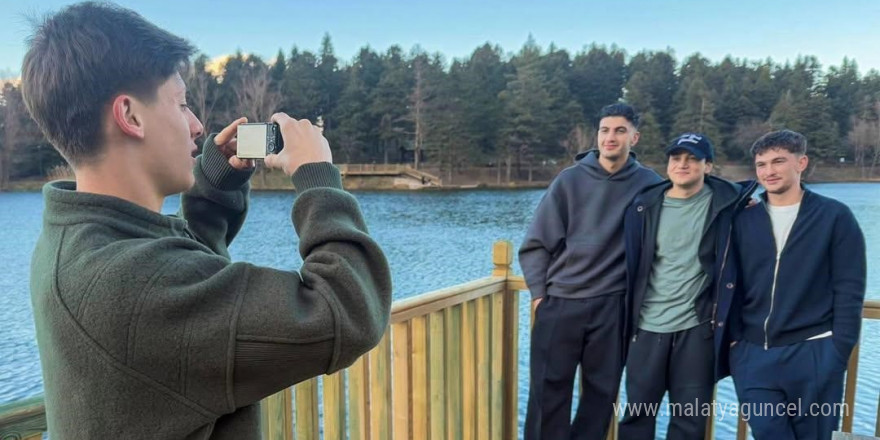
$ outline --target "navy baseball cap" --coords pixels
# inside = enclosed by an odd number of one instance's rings
[[[704,135],[693,133],[685,133],[676,138],[665,150],[667,157],[678,151],[685,150],[692,154],[698,159],[704,159],[710,162],[714,162],[714,149],[710,140]]]

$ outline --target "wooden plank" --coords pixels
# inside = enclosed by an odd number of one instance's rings
[[[842,431],[847,432],[852,432],[855,409],[855,399],[857,380],[858,375],[859,357],[860,345],[856,344],[853,349],[848,362],[845,384],[844,401],[844,413],[842,417]]]
[[[370,440],[369,419],[370,421],[370,408],[368,382],[368,355],[363,355],[348,369],[349,383],[349,414],[350,422],[349,427],[351,439],[359,439]]]
[[[428,317],[429,335],[428,343],[429,355],[429,391],[430,395],[429,406],[429,435],[431,440],[446,439],[446,433],[445,374],[446,365],[444,335],[444,312],[434,312]]]
[[[512,276],[508,278],[508,289],[518,291],[529,291],[528,287],[523,277],[521,276]]]
[[[462,415],[462,439],[467,440],[476,440],[477,415],[476,369],[476,343],[475,312],[478,299],[461,305],[461,337],[462,401],[461,411]]]
[[[503,419],[505,423],[504,439],[513,440],[517,439],[518,415],[518,356],[519,314],[519,291],[509,291],[504,294],[504,356],[503,361],[504,391],[504,412]]]
[[[428,360],[427,321],[427,317],[418,317],[411,320],[412,380],[412,436],[408,438],[419,439],[427,439],[429,434],[429,401]]]
[[[411,385],[412,369],[412,361],[410,337],[410,321],[391,325],[391,335],[393,346],[392,356],[393,386],[393,408],[393,439],[408,439],[413,438],[411,423],[413,416],[411,399],[413,394]]]
[[[444,310],[444,326],[446,351],[445,355],[446,379],[446,411],[447,439],[452,440],[458,440],[462,438],[462,383],[461,320],[462,316],[461,305]]]
[[[345,370],[323,377],[323,428],[324,440],[345,440],[346,436],[346,419],[345,402],[344,371]]]
[[[504,407],[503,403],[504,391],[504,380],[503,353],[504,337],[503,333],[504,327],[504,302],[505,292],[501,292],[491,296],[491,317],[490,338],[491,342],[490,355],[490,439],[502,439],[504,434]]]
[[[291,387],[263,399],[261,406],[261,414],[264,440],[289,440],[293,438],[292,417],[293,419],[293,405]]]
[[[490,298],[484,297],[476,300],[476,366],[477,406],[476,410],[477,428],[477,438],[482,440],[490,438],[490,356],[490,333],[491,329]]]
[[[47,431],[47,424],[43,396],[37,396],[1,405],[0,406],[0,439],[7,439],[24,438],[32,436],[37,436],[41,438],[43,432]]]
[[[317,378],[313,378],[295,385],[294,394],[296,405],[295,418],[296,422],[295,426],[296,438],[299,440],[317,438],[319,432],[318,409],[318,387]],[[292,436],[285,439],[292,439]]]
[[[490,295],[503,290],[505,285],[504,279],[490,277],[423,295],[401,301],[392,307],[391,323],[404,322],[418,316],[422,316],[449,308],[480,297]]]
[[[369,353],[370,367],[370,388],[371,392],[370,401],[370,422],[371,438],[375,440],[391,440],[391,434],[391,356],[391,342],[390,333],[386,332],[378,345]]]
[[[869,319],[880,319],[880,301],[876,300],[867,300],[864,304],[863,313],[863,317]]]

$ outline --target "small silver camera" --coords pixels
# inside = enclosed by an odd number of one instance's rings
[[[283,140],[281,133],[280,126],[276,123],[246,123],[240,124],[237,128],[237,149],[236,156],[242,159],[264,159],[267,155],[279,153],[283,148]]]

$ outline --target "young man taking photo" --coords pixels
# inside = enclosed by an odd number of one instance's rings
[[[31,289],[44,382],[48,428],[53,439],[75,438],[260,439],[259,400],[298,382],[346,367],[380,340],[389,318],[391,284],[388,265],[378,245],[368,234],[356,200],[344,191],[327,142],[311,124],[278,113],[271,118],[280,125],[286,148],[264,161],[291,177],[299,193],[291,212],[304,264],[299,272],[230,261],[228,248],[246,218],[252,162],[235,157],[237,121],[206,140],[200,156],[194,142],[204,128],[186,104],[186,89],[179,71],[194,50],[188,42],[153,25],[134,12],[107,4],[83,3],[67,7],[39,24],[24,60],[22,86],[25,104],[43,132],[74,169],[76,182],[51,182],[44,187],[44,225],[33,255]],[[165,197],[182,192],[179,216],[159,214]],[[286,240],[290,237],[264,236],[265,241]]]
[[[715,158],[713,145],[705,135],[685,132],[666,147],[668,180],[647,188],[637,195],[626,214],[625,225],[628,290],[628,360],[637,360],[628,364],[626,377],[627,411],[619,426],[620,438],[630,440],[655,439],[656,414],[644,408],[658,408],[665,393],[669,393],[670,415],[666,438],[670,440],[699,440],[705,437],[706,412],[702,406],[710,405],[715,381],[713,334],[718,273],[728,257],[732,218],[747,205],[757,182],[745,187],[711,175]]]
[[[655,172],[641,165],[630,151],[638,140],[638,116],[630,105],[619,103],[604,107],[599,114],[598,148],[577,156],[576,164],[562,171],[551,184],[540,203],[519,252],[520,263],[536,309],[531,338],[530,369],[530,388],[525,431],[525,439],[604,439],[613,413],[613,404],[616,400],[624,357],[624,327],[626,280],[624,256],[623,214],[634,195],[643,188],[661,180]],[[571,407],[575,373],[580,364],[583,384],[575,420],[571,422]]]

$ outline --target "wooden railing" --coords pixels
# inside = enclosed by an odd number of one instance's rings
[[[332,439],[516,439],[518,427],[518,351],[519,291],[528,290],[522,277],[512,275],[512,244],[504,241],[493,244],[494,268],[490,277],[398,301],[392,305],[391,324],[380,344],[345,370],[298,384],[263,400],[262,407],[263,438],[269,440]],[[39,439],[47,427],[42,397],[29,399],[0,406],[0,439]],[[858,345],[850,357],[846,379],[844,401],[848,410],[843,418],[842,430],[852,431],[859,355]],[[865,301],[863,319],[880,319],[880,301]],[[748,435],[746,423],[740,419],[736,438],[745,440]],[[714,417],[709,417],[706,439],[714,438]],[[612,420],[608,440],[617,440],[616,420]],[[879,402],[875,436],[880,437],[880,406]]]
[[[306,381],[262,400],[263,439],[283,440],[323,439],[515,439],[517,435],[518,295],[510,289],[512,244],[498,241],[493,248],[493,270],[490,277],[395,302],[392,307],[390,327],[377,347],[340,372]],[[42,398],[38,397],[0,407],[0,439],[38,439],[47,428]]]

